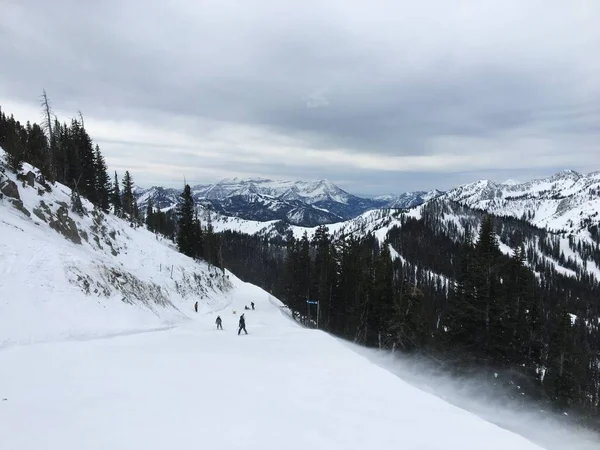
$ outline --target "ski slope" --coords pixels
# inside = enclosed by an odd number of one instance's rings
[[[0,448],[14,450],[59,449],[63,450],[212,448],[219,449],[390,449],[531,450],[541,448],[518,436],[415,388],[356,353],[339,341],[319,331],[302,329],[286,315],[278,303],[260,289],[237,280],[235,287],[227,296],[228,306],[218,312],[194,315],[192,320],[172,329],[83,341],[54,342],[6,348],[0,352]],[[257,311],[245,311],[248,335],[237,336],[237,320],[245,305],[255,301]],[[224,330],[219,332],[213,324],[218,313],[223,319]]]

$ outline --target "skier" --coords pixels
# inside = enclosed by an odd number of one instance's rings
[[[239,322],[239,326],[238,335],[240,335],[241,331],[244,330],[245,334],[248,334],[245,325],[245,320],[244,315],[243,313],[240,317]]]
[[[194,306],[196,314],[198,311],[198,301],[196,301]]]
[[[223,330],[222,325],[222,320],[219,315],[216,319],[217,330],[218,329],[219,329]]]
[[[254,302],[251,302],[251,306],[252,310],[255,310],[255,306]]]

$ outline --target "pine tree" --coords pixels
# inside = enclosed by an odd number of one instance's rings
[[[97,189],[98,184],[97,181],[98,177],[97,173],[98,165],[92,141],[82,124],[78,122],[74,137],[77,150],[77,156],[79,160],[80,174],[81,180],[78,185],[81,193],[85,197],[95,205],[100,205]]]
[[[369,333],[367,337],[367,344],[379,347],[381,348],[385,342],[389,340],[387,332],[387,327],[394,308],[394,277],[392,260],[390,251],[388,245],[384,245],[376,258],[373,276],[373,289],[369,315]]]
[[[98,200],[98,204],[104,212],[109,212],[110,208],[110,197],[111,193],[110,180],[105,160],[98,145],[95,146],[95,160],[96,166],[95,171],[96,175],[95,184]]]
[[[186,184],[182,193],[179,198],[177,209],[177,220],[178,226],[177,239],[177,243],[179,251],[184,254],[191,257],[196,257],[197,244],[195,243],[195,239],[197,236],[197,228],[195,228],[194,213],[194,201],[191,192],[190,185]]]
[[[152,199],[149,199],[147,205],[145,222],[148,230],[152,232],[156,232],[157,230],[156,222]]]
[[[195,258],[199,258],[204,257],[204,242],[202,229],[200,220],[198,216],[198,211],[194,209],[194,217],[192,226],[193,228],[193,254]]]
[[[41,127],[36,122],[28,129],[27,138],[27,144],[26,157],[27,161],[35,167],[37,167],[45,178],[50,178],[50,167],[51,165],[50,156],[47,139]]]
[[[11,116],[12,124],[10,123],[6,130],[5,136],[3,141],[0,141],[0,145],[3,146],[7,153],[7,160],[9,168],[16,173],[22,170],[22,166],[25,159],[25,153],[24,142],[22,142],[20,134],[18,130],[19,125]]]
[[[122,215],[123,208],[122,207],[122,203],[120,190],[117,172],[115,170],[114,177],[114,181],[113,188],[111,194],[111,201],[115,215],[120,216]]]
[[[137,224],[138,226],[140,223],[140,218],[141,220],[139,209],[137,202],[134,198],[133,203],[133,211],[132,216],[133,222]]]
[[[123,189],[122,194],[122,203],[123,211],[130,216],[130,218],[134,219],[134,205],[135,201],[133,193],[133,181],[129,171],[126,171],[124,178],[123,176],[122,185]]]

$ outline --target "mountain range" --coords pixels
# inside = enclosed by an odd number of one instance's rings
[[[568,169],[548,177],[525,182],[510,180],[503,183],[481,180],[454,188],[446,192],[437,190],[412,192],[368,198],[352,195],[326,179],[313,182],[301,181],[276,181],[265,179],[225,179],[214,184],[193,186],[192,190],[195,201],[203,209],[212,211],[224,216],[253,221],[282,221],[288,224],[305,227],[344,222],[359,216],[367,211],[379,209],[406,209],[413,208],[438,197],[498,215],[509,216],[525,220],[536,226],[550,230],[576,233],[600,222],[600,171],[582,174]],[[136,193],[140,207],[145,209],[149,202],[162,210],[173,208],[181,191],[177,189],[158,187],[147,189],[138,189]]]
[[[584,174],[569,170],[565,170],[548,177],[521,183],[512,181],[498,184],[488,180],[482,180],[455,188],[445,193],[442,198],[455,201],[472,208],[483,210],[496,215],[509,216],[525,220],[536,226],[558,232],[576,233],[600,222],[600,171]]]
[[[353,195],[340,188],[328,180],[320,180],[312,182],[302,181],[275,181],[261,178],[251,179],[242,179],[235,178],[222,180],[214,184],[192,186],[192,192],[195,202],[205,209],[211,210],[225,216],[231,216],[248,220],[263,221],[280,220],[293,225],[309,227],[340,222],[354,218],[368,210],[393,208],[393,209],[414,207],[443,193],[437,190],[426,192],[420,191],[373,198],[366,198]],[[140,208],[146,208],[150,201],[155,208],[170,209],[175,206],[181,190],[161,187],[153,187],[149,189],[137,189],[136,194]]]

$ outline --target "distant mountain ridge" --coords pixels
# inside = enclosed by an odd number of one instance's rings
[[[353,195],[343,190],[328,180],[304,181],[273,180],[260,178],[242,179],[225,179],[211,185],[197,185],[192,187],[192,193],[197,204],[226,216],[231,216],[249,220],[263,221],[282,220],[293,225],[306,226],[335,223],[351,219],[369,210],[391,208],[408,208],[419,205],[431,198],[440,195],[440,191],[406,193],[385,198],[366,198]],[[144,209],[150,200],[154,206],[163,209],[173,208],[181,190],[161,187],[153,187],[136,191],[138,203]]]
[[[524,182],[509,180],[499,183],[488,180],[481,180],[459,186],[444,193],[438,190],[409,192],[368,198],[352,195],[328,180],[308,181],[275,181],[261,178],[245,179],[225,179],[211,185],[196,185],[192,189],[195,200],[201,207],[217,212],[221,215],[256,221],[269,221],[280,220],[293,225],[306,227],[343,222],[359,216],[368,210],[385,209],[407,209],[416,207],[435,198],[452,200],[469,207],[486,211],[497,215],[510,216],[526,220],[534,225],[551,230],[576,233],[600,222],[600,171],[584,174],[571,170],[564,170],[551,176]],[[160,187],[153,187],[136,193],[140,207],[145,207],[150,200],[156,208],[166,209],[175,207],[180,190]]]
[[[497,215],[510,216],[526,220],[539,227],[546,228],[553,231],[578,232],[593,224],[600,223],[600,171],[582,174],[572,170],[564,170],[551,176],[522,183],[511,181],[500,184],[487,180],[482,180],[460,186],[445,193],[441,198],[452,200],[473,208],[484,210]]]

